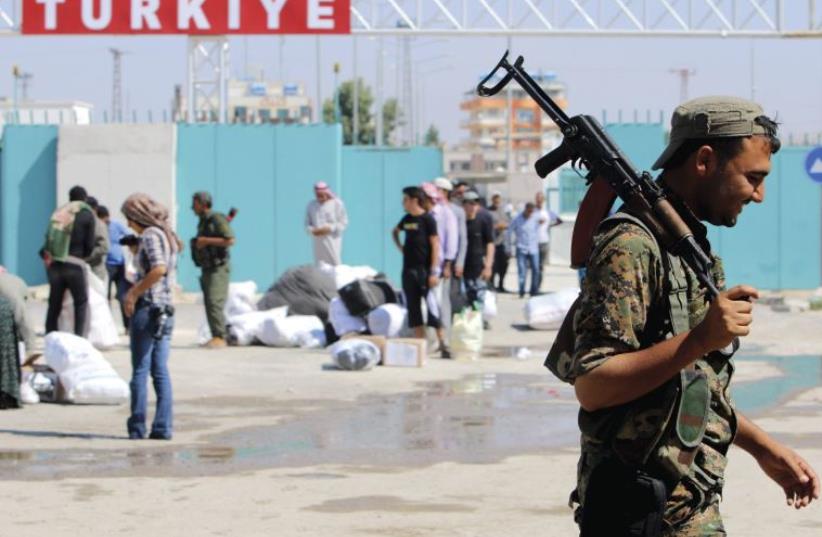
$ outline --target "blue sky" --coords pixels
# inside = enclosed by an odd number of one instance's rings
[[[822,132],[822,39],[766,39],[670,38],[543,37],[513,39],[513,51],[526,57],[526,65],[531,71],[552,70],[567,84],[571,113],[592,113],[598,116],[606,109],[611,119],[622,109],[627,120],[637,108],[642,119],[649,108],[656,119],[661,109],[667,118],[680,97],[679,77],[669,72],[671,68],[689,68],[696,71],[689,88],[690,97],[712,94],[752,95],[752,79],[756,99],[783,123],[783,132],[797,134]],[[19,36],[0,39],[0,96],[12,95],[12,64],[34,75],[29,91],[31,99],[82,100],[93,103],[99,113],[110,108],[112,60],[107,48],[116,47],[130,51],[124,59],[124,98],[129,110],[136,110],[141,117],[151,108],[155,118],[169,108],[174,85],[186,83],[186,40],[182,37],[29,37]],[[463,137],[458,124],[464,118],[458,107],[463,94],[475,85],[479,77],[493,67],[506,47],[505,37],[462,37],[458,38],[419,38],[412,43],[413,57],[421,72],[426,72],[422,99],[426,124],[436,124],[445,140],[452,143]],[[278,79],[281,72],[287,81],[304,83],[312,99],[316,89],[315,38],[298,36],[274,37],[255,36],[231,38],[233,75],[242,76],[246,64],[254,74],[263,69],[267,78]],[[322,37],[322,90],[326,99],[333,89],[333,63],[341,63],[341,80],[353,74],[352,37]],[[376,40],[358,37],[359,73],[372,87],[375,79]],[[396,38],[385,38],[385,92],[387,98],[396,94]]]

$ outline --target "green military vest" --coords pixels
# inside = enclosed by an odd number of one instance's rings
[[[735,433],[736,421],[728,393],[728,385],[734,369],[732,357],[713,353],[702,358],[663,385],[639,399],[623,405],[594,412],[580,410],[579,424],[583,439],[579,486],[573,497],[577,501],[584,499],[586,479],[595,466],[607,458],[616,457],[630,467],[641,469],[665,482],[670,492],[685,478],[705,494],[721,491],[727,449]],[[618,213],[602,222],[600,229],[618,222],[628,222],[640,227],[652,238],[664,269],[665,290],[648,312],[646,326],[642,339],[642,349],[691,329],[701,320],[708,306],[700,308],[700,289],[694,273],[677,257],[661,249],[653,235],[639,219],[626,213]],[[565,319],[544,364],[561,380],[572,383],[571,371],[575,349],[573,320],[577,307],[576,302]],[[730,438],[710,426],[719,421],[717,429],[724,429],[726,420],[731,430]]]
[[[199,219],[197,236],[191,240],[191,248],[192,258],[196,266],[208,270],[225,265],[229,262],[230,258],[229,249],[225,247],[212,246],[208,246],[204,248],[196,248],[196,237],[229,238],[232,236],[228,222],[225,215],[211,210],[208,215]]]

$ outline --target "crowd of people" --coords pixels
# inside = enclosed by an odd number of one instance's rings
[[[49,285],[46,334],[63,329],[85,338],[90,333],[90,279],[98,279],[109,303],[114,296],[131,346],[131,413],[126,424],[129,438],[170,439],[173,433],[172,387],[167,365],[175,319],[173,295],[177,262],[185,246],[172,227],[168,208],[146,194],[132,194],[120,207],[125,223],[113,218],[110,210],[79,185],[69,191],[69,200],[51,215],[41,253]],[[451,357],[446,338],[453,314],[468,305],[482,305],[488,288],[507,293],[504,282],[510,257],[517,258],[520,297],[525,295],[526,270],[530,271],[530,295],[538,294],[548,253],[549,227],[561,221],[544,207],[544,197],[541,193],[518,214],[495,192],[489,205],[469,184],[441,178],[404,189],[402,203],[406,214],[392,232],[403,257],[402,287],[407,301],[409,326],[421,338],[426,324],[435,330],[443,359]],[[199,219],[196,234],[189,243],[192,259],[201,272],[200,281],[211,338],[203,346],[210,350],[227,346],[225,310],[231,276],[230,251],[236,240],[230,223],[237,211],[232,209],[227,215],[214,210],[212,196],[203,190],[192,195],[191,209]],[[27,311],[28,288],[23,280],[0,269],[0,321],[14,328],[0,334],[0,348],[14,349],[14,360],[0,360],[0,407],[20,406],[15,400],[15,384],[19,384],[19,362],[30,366],[37,358],[32,327]],[[342,262],[342,238],[349,221],[345,206],[325,182],[317,182],[305,214],[305,229],[313,244],[314,262],[338,265]],[[150,430],[146,426],[147,382],[150,375],[157,397],[157,409]],[[61,321],[71,296],[72,322]],[[17,344],[21,340],[27,350],[21,360]]]
[[[513,216],[513,207],[503,207],[500,193],[492,194],[490,206],[485,204],[477,191],[464,182],[453,183],[444,177],[416,186],[408,186],[403,191],[403,207],[406,213],[392,232],[392,238],[403,255],[402,285],[408,310],[409,327],[415,330],[417,337],[423,337],[425,324],[436,331],[441,358],[451,358],[445,335],[453,313],[466,306],[474,304],[481,308],[489,287],[505,293],[504,281],[511,253],[516,256],[519,280],[519,297],[525,297],[526,271],[530,271],[530,296],[539,295],[544,267],[548,260],[549,228],[561,223],[561,219],[546,208],[544,195],[540,192],[533,203],[528,202],[519,214]],[[427,314],[423,320],[423,303]]]

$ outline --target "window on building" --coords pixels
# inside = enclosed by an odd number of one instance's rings
[[[245,106],[237,106],[234,110],[234,122],[246,122],[247,118],[248,111]]]
[[[518,109],[516,112],[516,118],[518,122],[525,123],[532,123],[534,120],[534,115],[533,110],[525,109]]]
[[[259,111],[259,117],[261,121],[261,122],[266,123],[270,122],[272,117],[271,115],[271,111],[268,109],[262,109],[260,110]]]

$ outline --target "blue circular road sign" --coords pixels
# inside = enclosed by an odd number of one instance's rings
[[[822,183],[822,147],[816,147],[807,154],[805,165],[806,172],[812,180],[818,183]]]

